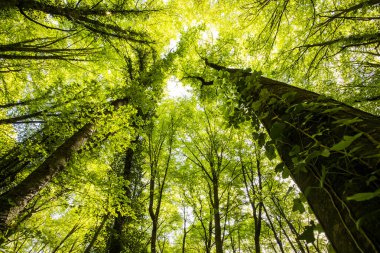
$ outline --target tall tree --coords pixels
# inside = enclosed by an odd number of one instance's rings
[[[258,72],[250,73],[243,70],[226,68],[206,61],[207,65],[217,70],[227,72],[231,82],[236,88],[237,92],[238,107],[242,112],[243,117],[248,117],[258,124],[259,120],[268,131],[279,154],[294,180],[304,194],[334,247],[338,252],[362,252],[379,250],[378,216],[379,204],[377,200],[378,192],[378,173],[376,169],[379,165],[379,144],[380,134],[379,127],[380,119],[374,116],[329,98],[324,97],[312,92],[294,87],[287,84],[263,77]]]
[[[217,117],[210,116],[214,113],[209,111],[206,106],[203,117],[204,130],[198,129],[196,130],[200,132],[190,133],[191,143],[183,142],[186,146],[187,152],[186,157],[202,172],[208,191],[208,196],[212,209],[214,225],[215,241],[216,252],[220,253],[223,252],[224,231],[223,226],[223,215],[227,220],[228,211],[222,212],[222,206],[225,206],[226,210],[228,210],[228,197],[222,201],[223,195],[228,195],[229,192],[225,184],[224,179],[227,175],[231,176],[231,180],[233,180],[234,175],[233,171],[235,170],[236,166],[233,161],[228,159],[229,149],[229,142],[233,135],[232,129],[224,130],[219,124]]]
[[[158,123],[152,122],[148,130],[147,137],[148,146],[147,151],[150,172],[149,187],[149,205],[148,209],[150,217],[152,221],[152,229],[150,241],[150,249],[152,253],[158,252],[157,247],[157,241],[161,208],[168,179],[169,170],[172,166],[172,160],[176,130],[178,123],[178,118],[174,116],[174,111],[169,109],[168,115],[162,114],[162,119],[156,122]]]

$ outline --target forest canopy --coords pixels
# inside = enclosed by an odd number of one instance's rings
[[[303,252],[380,252],[380,0],[241,0],[237,1],[199,0],[0,0],[0,252],[152,252]]]

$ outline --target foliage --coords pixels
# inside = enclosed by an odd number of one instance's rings
[[[118,252],[279,252],[323,252],[328,250],[328,241],[306,202],[307,193],[316,189],[303,190],[304,196],[289,177],[315,170],[318,175],[318,189],[326,189],[339,180],[335,168],[342,175],[362,173],[347,171],[348,163],[357,164],[380,156],[375,153],[380,147],[375,130],[365,132],[358,125],[370,123],[357,116],[348,116],[351,112],[341,101],[375,115],[379,115],[379,3],[375,0],[326,1],[252,0],[230,1],[116,1],[70,0],[66,1],[34,0],[25,1],[12,0],[0,2],[0,195],[1,207],[16,205],[15,217],[5,223],[1,215],[0,252],[111,252],[112,241],[120,241],[122,248]],[[360,185],[361,192],[348,191],[341,203],[368,203],[379,197],[379,169],[374,169],[357,179],[347,180],[346,187]],[[277,92],[270,88],[263,88],[264,75],[321,94],[317,100],[308,95],[301,103],[297,92],[282,92],[283,86],[273,82],[270,87],[279,87]],[[166,89],[173,82],[182,85],[192,91],[187,97],[169,98]],[[41,173],[45,176],[42,183],[28,193],[24,202],[17,191]],[[291,145],[285,142],[296,128],[303,144]],[[358,229],[371,217],[378,215],[378,211],[358,217],[355,222]],[[125,172],[129,151],[133,172],[128,177]],[[50,166],[51,161],[59,161],[56,166]],[[283,153],[291,157],[285,161]]]

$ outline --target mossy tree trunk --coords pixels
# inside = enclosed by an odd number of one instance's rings
[[[264,77],[259,74],[237,69],[228,69],[205,61],[213,69],[229,71],[230,80],[237,88],[240,112],[255,122],[260,121],[267,130],[272,140],[265,145],[268,149],[275,146],[284,164],[283,170],[289,173],[303,193],[333,246],[337,252],[351,253],[362,252],[380,252],[380,202],[378,198],[380,185],[380,118],[354,108],[332,99],[326,98],[315,93]],[[357,199],[353,201],[352,196]]]
[[[252,110],[252,117],[258,117],[269,133],[279,154],[294,180],[300,188],[325,231],[331,243],[338,252],[372,252],[380,250],[380,228],[379,217],[380,203],[376,197],[366,201],[346,200],[352,195],[365,192],[375,192],[379,187],[379,161],[380,119],[376,117],[333,100],[321,98],[318,94],[299,89],[286,84],[261,77],[257,85],[245,94],[245,105]]]

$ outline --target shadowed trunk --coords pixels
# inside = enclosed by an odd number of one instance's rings
[[[125,225],[131,218],[123,215],[117,210],[117,216],[115,219],[112,230],[109,242],[109,253],[119,253],[123,251],[123,242],[122,244],[123,229]],[[134,152],[133,148],[128,148],[126,151],[123,171],[122,175],[124,180],[128,181],[130,185],[132,181],[132,167]],[[131,199],[131,186],[124,186],[125,193],[128,199]],[[137,141],[135,139],[134,143]]]
[[[278,246],[279,247],[281,252],[284,253],[285,253],[282,243],[281,239],[279,238],[278,233],[272,221],[270,216],[267,211],[266,207],[263,204],[263,209],[266,216],[267,220],[269,224],[269,226],[272,231]],[[273,245],[273,249],[275,249],[274,247]]]
[[[213,174],[213,182],[212,180],[213,189],[212,194],[213,192],[213,212],[214,216],[215,232],[215,240],[216,252],[219,253],[223,253],[222,231],[221,224],[220,212],[219,193],[219,179],[215,172],[213,171],[212,176]]]
[[[91,250],[95,244],[96,241],[106,222],[109,217],[109,214],[105,215],[104,215],[100,224],[96,230],[90,242],[86,248],[83,253],[90,253],[91,251]]]
[[[240,107],[245,108],[246,114],[254,121],[260,120],[268,131],[279,154],[294,180],[301,190],[326,233],[328,238],[337,252],[353,253],[360,252],[380,252],[380,202],[374,192],[379,189],[380,181],[379,169],[380,118],[351,107],[335,100],[326,98],[315,93],[238,69],[228,69],[206,61],[209,66],[215,69],[228,71],[241,96]],[[363,201],[348,200],[348,197],[360,193],[368,193],[358,197],[364,197]]]

